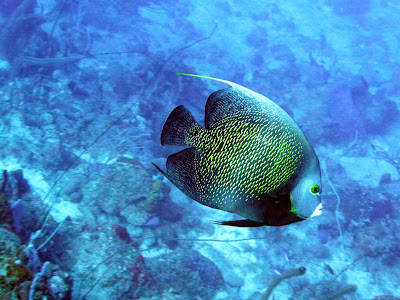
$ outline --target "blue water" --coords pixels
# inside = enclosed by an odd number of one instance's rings
[[[399,126],[400,50],[398,31],[400,4],[396,0],[194,1],[158,1],[2,0],[0,6],[0,169],[5,171],[0,182],[0,242],[8,247],[0,248],[0,299],[234,299],[255,300],[267,298],[268,289],[281,278],[268,299],[376,299],[400,299],[400,217],[400,169]],[[314,148],[321,165],[323,214],[317,217],[282,227],[239,228],[217,225],[212,222],[242,219],[238,215],[206,207],[187,197],[158,172],[152,162],[165,169],[165,158],[183,148],[161,146],[160,136],[165,120],[176,106],[184,104],[202,126],[205,103],[212,92],[227,87],[224,83],[179,75],[175,72],[196,74],[229,80],[264,95],[282,107],[298,124]],[[284,279],[287,274],[306,269],[304,274]],[[8,270],[23,270],[15,279]]]

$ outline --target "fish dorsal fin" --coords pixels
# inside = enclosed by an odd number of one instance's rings
[[[269,99],[255,92],[235,83],[229,81],[206,76],[180,73],[177,74],[213,80],[228,84],[230,88],[219,90],[210,95],[207,101],[205,111],[205,125],[206,129],[211,129],[215,123],[229,115],[236,115],[260,112],[272,112],[276,114],[285,114],[281,108]]]
[[[177,74],[186,76],[195,77],[206,79],[210,79],[216,81],[217,81],[228,84],[229,85],[232,87],[249,91],[250,92],[254,93],[254,92],[242,86],[232,82],[225,80],[220,79],[207,76],[206,76],[191,74],[177,72]]]

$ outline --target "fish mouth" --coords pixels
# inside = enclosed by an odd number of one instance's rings
[[[312,218],[318,216],[322,214],[322,211],[321,210],[323,206],[322,207],[322,203],[320,203],[315,209],[311,216],[309,217]]]

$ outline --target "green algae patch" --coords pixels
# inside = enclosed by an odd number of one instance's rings
[[[28,268],[25,264],[27,259],[22,250],[19,238],[13,233],[1,228],[0,231],[0,294],[5,295],[5,299],[23,299],[20,294],[21,288],[20,288],[23,284],[27,285],[32,280],[32,276]]]

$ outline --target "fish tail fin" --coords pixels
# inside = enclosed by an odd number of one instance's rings
[[[196,127],[201,128],[192,115],[182,104],[173,110],[167,119],[163,127],[161,135],[161,145],[191,145],[188,143],[188,139],[190,136],[190,130]]]

